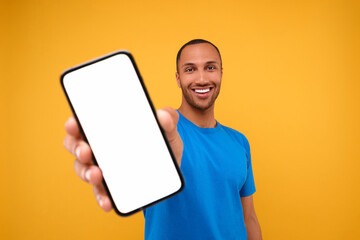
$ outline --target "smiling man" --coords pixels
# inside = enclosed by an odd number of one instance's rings
[[[214,104],[220,91],[222,75],[222,62],[220,53],[216,46],[206,40],[196,39],[185,44],[179,51],[177,57],[177,64],[176,81],[182,92],[182,102],[178,111],[168,108],[157,111],[158,118],[164,130],[185,179],[185,187],[182,192],[145,210],[145,239],[151,240],[174,239],[186,240],[195,239],[261,239],[260,227],[255,212],[252,196],[255,192],[249,143],[244,135],[217,122],[214,113]],[[65,147],[76,156],[75,170],[81,179],[94,185],[94,192],[100,206],[106,211],[112,210],[111,204],[101,183],[102,176],[100,169],[92,164],[90,147],[81,139],[79,131],[73,116],[66,123],[67,135],[64,142]]]
[[[220,87],[222,75],[222,64],[220,54],[217,48],[213,45],[209,43],[203,42],[203,40],[193,40],[181,48],[177,56],[177,70],[176,77],[178,85],[182,90],[182,104],[179,110],[180,112],[189,111],[193,108],[202,112],[207,110],[214,111],[214,103],[220,91]]]

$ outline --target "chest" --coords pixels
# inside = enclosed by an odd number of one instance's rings
[[[242,143],[225,133],[222,133],[214,135],[210,134],[208,135],[192,133],[188,134],[184,133],[182,137],[184,145],[183,157],[181,167],[185,180],[190,179],[192,183],[201,182],[205,179],[207,179],[207,184],[214,184],[214,186],[222,186],[234,188],[240,190],[246,180],[247,170],[247,155]]]

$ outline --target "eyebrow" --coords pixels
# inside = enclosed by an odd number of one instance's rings
[[[218,65],[220,64],[216,61],[208,61],[204,64],[218,64]],[[187,62],[189,63],[185,63],[182,67],[192,65],[197,65],[195,63]]]

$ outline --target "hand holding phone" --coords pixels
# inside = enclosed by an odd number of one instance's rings
[[[67,134],[64,139],[64,147],[77,158],[74,163],[74,169],[77,175],[84,181],[94,186],[93,189],[96,200],[102,209],[107,212],[112,209],[112,204],[104,188],[102,181],[102,174],[99,167],[95,166],[92,157],[92,152],[90,146],[83,140],[77,122],[73,116],[66,121],[65,128]],[[181,161],[183,149],[183,143],[177,131],[176,127],[178,119],[178,115],[176,111],[170,108],[165,108],[157,111],[157,114],[160,124],[164,130],[173,152],[179,166],[181,166]]]
[[[117,213],[121,215],[128,215],[173,195],[181,190],[183,186],[183,181],[168,144],[182,146],[181,140],[176,131],[176,124],[170,122],[168,130],[166,126],[163,132],[158,126],[152,105],[132,57],[127,52],[119,52],[96,60],[65,72],[62,77],[62,83],[70,104],[79,124],[84,139],[88,140],[94,152],[94,160],[103,170],[104,183],[105,189]],[[69,135],[65,145],[71,152],[77,151],[70,148],[76,141],[69,141],[77,137],[73,135]],[[166,124],[166,118],[174,119],[172,115],[177,114],[173,109],[170,116],[167,112],[159,121]],[[84,169],[85,164],[80,162],[77,172],[83,179],[87,177],[80,173],[79,169]],[[181,147],[176,147],[175,154],[183,153]],[[167,143],[164,131],[169,138]],[[79,162],[83,155],[79,155]],[[103,130],[98,128],[104,126]]]

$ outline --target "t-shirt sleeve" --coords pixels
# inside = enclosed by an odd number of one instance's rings
[[[245,182],[243,186],[240,191],[240,197],[244,197],[249,196],[255,193],[256,191],[253,174],[251,159],[250,147],[249,143],[247,139],[244,135],[242,135],[244,147],[246,151],[247,163],[247,174]]]

